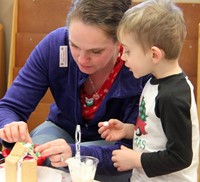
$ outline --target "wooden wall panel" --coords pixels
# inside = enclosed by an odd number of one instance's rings
[[[197,103],[198,109],[199,119],[200,121],[200,24],[199,22],[198,29],[198,51],[197,66],[197,71],[198,69],[197,74]]]
[[[0,24],[0,97],[1,99],[4,95],[6,91],[6,70],[5,72],[6,68],[5,59],[5,54],[4,39],[4,29],[2,24]]]
[[[179,61],[180,65],[184,71],[188,76],[192,83],[194,87],[195,97],[197,94],[197,66],[198,44],[197,40],[190,40],[186,39],[186,40],[183,47],[181,55]]]
[[[13,69],[13,78],[12,79],[14,80],[21,68],[22,67],[16,67],[14,68]]]
[[[66,16],[68,11],[71,4],[71,0],[17,0],[19,1],[18,8],[18,32],[40,33],[47,33],[57,28],[58,27],[67,25],[66,24]]]
[[[180,60],[179,61],[182,67],[190,76],[194,76],[197,77],[197,57],[198,53],[197,51],[198,47],[198,43],[197,40],[186,40],[184,43],[184,44],[180,58]]]
[[[192,39],[197,40],[198,38],[198,25],[200,21],[200,4],[194,3],[177,3],[178,6],[183,10],[185,21],[186,21],[187,31],[188,32],[186,40],[187,39]]]
[[[39,42],[46,34],[38,33],[22,33],[20,32],[16,34],[16,51],[15,49],[16,54],[15,63],[15,67],[22,67],[26,61],[30,54],[34,48]]]

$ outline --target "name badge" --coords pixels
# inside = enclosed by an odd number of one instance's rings
[[[59,67],[68,67],[68,48],[67,50],[68,46],[60,46],[60,56],[59,63]]]

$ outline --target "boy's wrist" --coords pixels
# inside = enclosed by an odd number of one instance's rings
[[[132,139],[134,134],[134,125],[132,124],[124,124],[124,138],[128,139]]]

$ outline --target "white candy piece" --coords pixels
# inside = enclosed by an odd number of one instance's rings
[[[106,126],[110,126],[109,125],[108,121],[104,121],[103,124],[103,126],[108,127]]]

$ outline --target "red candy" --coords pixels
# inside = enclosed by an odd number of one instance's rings
[[[2,155],[5,157],[6,157],[10,154],[11,150],[9,149],[5,149],[2,151]]]
[[[34,159],[32,156],[28,155],[24,157],[23,160],[29,160]]]
[[[40,156],[39,158],[38,156],[37,164],[38,166],[42,166],[44,161],[46,160],[46,157],[42,156]]]

